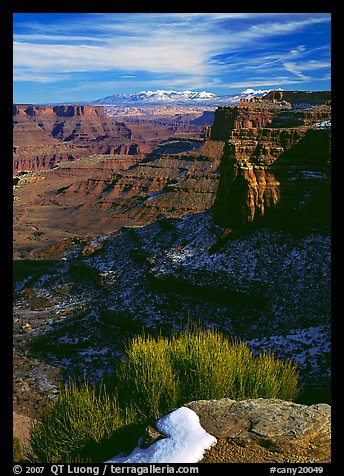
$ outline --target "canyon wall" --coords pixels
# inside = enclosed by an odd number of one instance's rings
[[[253,106],[244,104],[246,105],[241,105],[228,107],[226,106],[218,108],[215,113],[215,118],[213,126],[211,128],[210,138],[213,140],[229,140],[231,133],[234,129],[251,128],[259,128],[266,127],[272,120],[276,113],[267,107],[261,106]]]
[[[124,226],[143,226],[153,222],[159,217],[169,217],[178,218],[187,214],[199,213],[211,208],[215,199],[219,178],[218,168],[223,150],[224,142],[206,141],[175,141],[171,140],[147,155],[144,160],[136,155],[122,157],[97,155],[74,161],[68,161],[48,171],[32,172],[16,177],[14,185],[14,249],[15,257],[31,257],[60,258],[75,236],[107,234],[118,230]],[[56,220],[62,224],[56,230]]]
[[[263,100],[268,101],[286,101],[294,106],[303,104],[305,107],[309,107],[311,105],[319,105],[328,103],[331,99],[331,91],[293,91],[275,90],[270,92],[263,96]]]
[[[127,126],[106,116],[101,106],[14,106],[14,172],[18,175],[14,194],[15,232],[18,237],[15,246],[20,256],[36,252],[67,237],[89,232],[94,235],[115,231],[124,226],[149,224],[160,216],[177,218],[187,214],[196,214],[212,208],[215,222],[225,228],[238,228],[265,225],[299,229],[303,227],[329,229],[330,189],[331,109],[328,103],[295,110],[290,104],[264,101],[217,108],[213,126],[206,129],[205,140],[162,140],[155,126],[135,124]],[[63,217],[64,228],[56,237],[55,216]],[[19,171],[31,171],[22,176]],[[121,159],[114,154],[124,154]],[[33,229],[28,221],[36,224]]]
[[[167,112],[162,108],[133,108],[119,109],[116,114],[109,107],[88,105],[50,105],[42,106],[25,104],[23,105],[13,105],[13,174],[30,171],[50,169],[59,163],[82,158],[92,154],[107,154],[128,155],[145,154],[150,152],[162,142],[174,136],[180,138],[201,140],[205,127],[213,122],[213,112],[206,112],[201,117],[202,110],[184,109],[179,114],[177,109],[170,108]]]
[[[290,103],[283,100],[279,102],[276,99],[274,102],[261,100],[263,102],[243,102],[235,106],[226,106],[220,107],[215,111],[214,122],[212,126],[206,133],[206,138],[214,140],[227,140],[231,138],[232,131],[236,129],[267,128],[284,128],[310,126],[331,118],[331,108],[329,104],[318,105],[299,108],[295,107]]]
[[[54,167],[60,162],[70,161],[93,154],[135,154],[139,152],[139,145],[133,140],[131,130],[123,123],[117,122],[105,115],[103,106],[69,105],[49,106],[13,105],[13,175],[23,171],[41,170]]]
[[[52,106],[48,105],[46,106],[32,105],[13,105],[13,116],[17,118],[22,120],[28,117],[35,117],[33,116],[42,117],[61,117],[84,116],[105,116],[104,109],[102,106],[76,105],[60,105]]]
[[[327,120],[331,117],[329,107],[313,107],[299,111],[261,108],[259,112],[255,106],[234,107],[220,108],[216,111],[214,125],[208,133],[209,137],[218,139],[226,142],[221,164],[221,175],[213,210],[215,221],[222,226],[230,228],[261,224],[263,219],[265,224],[299,228],[308,227],[329,228],[330,204],[330,157],[331,133],[330,129],[313,126],[320,120]],[[275,123],[290,124],[293,120],[300,124],[296,127],[273,127]],[[252,127],[257,124],[261,126]]]

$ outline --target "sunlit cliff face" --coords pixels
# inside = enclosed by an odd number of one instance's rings
[[[232,228],[261,223],[262,218],[266,224],[279,223],[286,224],[290,221],[302,226],[303,221],[315,220],[318,224],[327,220],[329,205],[330,130],[303,125],[298,127],[272,127],[271,119],[274,115],[265,116],[265,110],[261,108],[260,124],[266,123],[267,127],[252,127],[251,123],[257,120],[257,112],[256,107],[251,108],[252,116],[251,121],[248,108],[243,110],[247,117],[244,122],[240,119],[242,115],[240,108],[220,108],[215,114],[215,122],[208,135],[226,141],[221,167],[221,175],[213,210],[215,221],[222,226]],[[318,110],[312,115],[303,111],[299,118],[313,121],[317,118],[323,118],[324,110]],[[284,116],[284,121],[292,121],[289,117]]]

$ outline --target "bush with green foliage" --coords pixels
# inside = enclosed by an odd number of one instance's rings
[[[145,335],[133,337],[116,370],[116,378],[120,401],[125,402],[131,401],[148,418],[157,418],[174,408],[192,400],[228,398],[239,400],[250,398],[280,398],[286,400],[293,400],[299,392],[297,365],[289,361],[276,359],[273,354],[267,352],[254,356],[248,345],[238,340],[230,339],[218,331],[195,327],[174,334],[170,337]]]
[[[133,413],[127,410],[122,413],[115,397],[109,395],[104,385],[98,390],[89,386],[86,380],[79,389],[73,382],[61,390],[58,400],[51,404],[47,412],[42,415],[32,427],[30,437],[30,449],[27,453],[27,457],[34,462],[75,462],[80,461],[80,454],[83,455],[82,449],[103,443],[110,439],[114,432],[118,431],[133,422],[136,417]],[[86,461],[81,457],[82,461]]]
[[[23,462],[23,463],[27,462],[23,453],[22,445],[21,444],[19,438],[15,437],[13,437],[13,461],[16,462]]]
[[[89,457],[96,462],[102,461],[123,449],[118,446],[123,434],[127,436],[130,429],[141,430],[152,419],[156,419],[191,400],[230,398],[234,400],[253,398],[280,398],[286,400],[294,400],[299,391],[297,366],[293,362],[276,359],[272,353],[264,352],[254,357],[249,346],[240,341],[228,338],[217,330],[206,330],[199,327],[190,327],[169,337],[142,335],[132,338],[115,368],[111,391],[103,384],[98,392],[85,382],[79,389],[74,383],[62,390],[57,401],[51,405],[47,413],[43,414],[32,428],[30,440],[31,449],[28,459],[38,462],[76,462]],[[105,446],[110,447],[110,454],[103,450]],[[138,435],[133,440],[136,445]]]

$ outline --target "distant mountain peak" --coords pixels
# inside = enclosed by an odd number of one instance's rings
[[[149,90],[145,91],[140,91],[135,93],[129,94],[122,93],[104,97],[93,101],[93,104],[133,105],[134,104],[185,104],[198,103],[210,105],[229,104],[234,104],[240,101],[241,98],[249,98],[266,95],[270,90],[255,90],[251,88],[247,88],[247,89],[238,94],[230,95],[225,95],[219,96],[211,92],[203,91],[196,91],[188,90],[182,91],[158,89],[154,91]]]
[[[116,104],[120,102],[124,102],[133,103],[137,102],[148,103],[152,103],[156,102],[159,103],[164,102],[168,103],[173,102],[184,102],[208,100],[212,100],[217,97],[215,94],[204,91],[200,91],[202,92],[188,90],[182,91],[157,89],[156,91],[147,90],[149,91],[141,91],[131,94],[117,94],[105,97],[94,101],[94,103],[111,104]]]

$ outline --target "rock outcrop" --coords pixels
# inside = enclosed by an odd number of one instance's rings
[[[277,111],[268,106],[260,105],[250,105],[243,104],[236,106],[227,106],[219,107],[215,112],[215,118],[214,123],[211,129],[210,139],[215,140],[227,140],[230,138],[231,134],[234,129],[251,128],[263,128],[270,124]]]
[[[318,105],[313,107],[305,108],[298,108],[282,111],[274,117],[268,127],[294,127],[311,126],[322,122],[331,119],[331,107],[328,105]]]
[[[137,154],[140,146],[132,140],[132,132],[124,123],[116,122],[104,113],[104,108],[100,106],[69,105],[49,106],[13,105],[13,150],[14,154],[13,165],[14,175],[20,172],[26,171],[48,169],[55,167],[58,163],[70,161],[93,154]]]
[[[268,439],[277,443],[288,441],[293,442],[316,438],[320,440],[330,438],[331,428],[331,406],[326,404],[303,405],[278,399],[266,399],[262,398],[238,401],[225,398],[218,400],[202,400],[191,402],[185,405],[197,413],[203,427],[208,432],[218,438],[240,438],[249,441],[256,441],[262,439]]]
[[[201,140],[206,124],[212,124],[214,112],[205,113],[201,118],[201,110],[193,111],[188,109],[180,111],[173,109],[161,110],[157,108],[150,108],[144,109],[138,108],[118,109],[116,115],[109,106],[73,105],[40,106],[34,105],[13,105],[13,174],[35,170],[51,169],[61,162],[67,162],[86,157],[92,154],[104,154],[133,155],[150,153],[162,142],[176,135],[180,138]]]
[[[13,116],[14,116],[23,120],[26,116],[33,117],[37,116],[40,117],[53,117],[51,118],[60,117],[85,116],[104,116],[104,108],[101,106],[79,105],[58,105],[54,106],[46,105],[48,106],[28,105],[13,105]]]
[[[325,104],[331,101],[331,91],[292,91],[274,90],[266,94],[262,99],[266,101],[271,101],[276,102],[285,101],[291,104],[295,107],[299,106],[308,107],[311,105],[318,105]]]
[[[237,129],[260,128],[284,128],[310,126],[331,118],[331,108],[330,104],[303,104],[302,107],[297,107],[297,104],[292,104],[284,100],[278,101],[261,100],[263,101],[258,103],[254,102],[243,103],[233,106],[224,106],[220,107],[215,111],[214,122],[211,128],[211,131],[207,133],[209,138],[213,140],[226,140],[230,139],[233,131]]]
[[[155,220],[158,216],[179,217],[189,213],[199,213],[212,207],[215,199],[219,179],[218,168],[223,149],[224,142],[207,141],[205,144],[200,141],[169,141],[151,153],[143,160],[133,155],[120,158],[112,154],[86,158],[61,164],[48,172],[37,172],[20,176],[16,182],[14,190],[15,234],[15,257],[22,256],[29,248],[31,257],[45,249],[46,257],[60,257],[64,250],[57,243],[84,233],[97,235],[113,232],[127,225],[145,225]],[[50,219],[57,216],[65,225],[57,230],[55,219]]]
[[[253,463],[260,462],[311,463],[327,463],[331,461],[331,406],[327,404],[302,405],[278,399],[265,399],[261,398],[238,401],[225,398],[218,400],[199,400],[188,403],[183,406],[196,413],[203,429],[209,434],[216,438],[216,443],[205,454],[201,462],[232,462]],[[169,441],[164,435],[152,427],[148,427],[142,441],[147,449],[135,450],[149,453],[149,448],[155,448],[156,442],[160,441],[159,445]]]
[[[330,462],[331,454],[331,405],[321,403],[308,406],[276,399],[260,399],[237,401],[227,399],[189,402],[185,406],[193,410],[199,416],[202,427],[208,432],[220,440],[204,459],[203,462],[218,462],[219,450],[222,449],[222,458],[226,455],[228,462],[243,461],[244,451],[239,454],[234,449],[239,447],[247,450],[246,457],[252,456],[255,447],[265,450],[265,460],[263,451],[259,451],[260,462],[274,461],[279,462]],[[227,447],[224,452],[224,442]]]
[[[303,227],[329,227],[330,189],[330,131],[296,128],[298,129],[249,129],[233,130],[231,139],[227,144],[222,161],[220,181],[214,206],[214,215],[216,222],[225,227],[239,227],[247,224],[260,223],[262,218],[271,224],[279,224],[288,223]]]
[[[297,226],[320,227],[329,227],[329,199],[331,132],[330,127],[319,127],[319,124],[330,124],[331,110],[329,104],[324,104],[329,98],[328,94],[312,94],[296,92],[284,95],[280,92],[263,98],[261,103],[245,103],[235,106],[217,108],[213,126],[206,131],[205,139],[214,139],[226,142],[221,165],[221,176],[214,207],[215,221],[222,226],[229,228],[250,224],[260,224],[262,218],[270,220],[270,224],[280,224],[289,222]],[[300,100],[322,105],[298,108],[293,107]],[[292,98],[293,104],[285,101]]]

